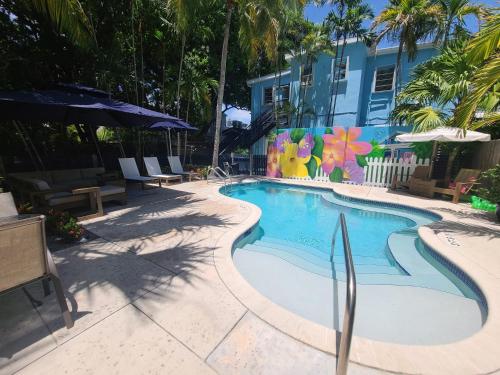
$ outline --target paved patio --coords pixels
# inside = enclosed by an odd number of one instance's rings
[[[248,309],[223,282],[214,263],[228,234],[238,228],[249,226],[252,210],[246,203],[228,199],[218,194],[214,185],[203,182],[192,182],[133,194],[127,206],[109,206],[105,217],[85,222],[86,228],[97,235],[98,239],[53,253],[76,321],[69,331],[64,326],[53,294],[44,298],[39,284],[31,285],[25,289],[43,305],[34,307],[22,289],[0,297],[0,374],[138,374],[142,373],[161,374],[332,374],[335,367],[335,357],[295,339],[279,330]],[[441,210],[450,210],[457,219],[455,226],[442,227],[442,241],[458,240],[462,246],[457,250],[468,254],[469,248],[478,248],[470,234],[483,237],[487,244],[474,254],[474,261],[496,278],[500,278],[499,227],[482,216],[472,217],[469,210],[446,203],[436,203]],[[358,194],[386,198],[388,193],[375,189],[340,187]],[[351,374],[378,374],[382,371],[352,363],[349,369]]]

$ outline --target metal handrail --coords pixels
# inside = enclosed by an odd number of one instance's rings
[[[336,235],[340,226],[342,233],[343,246],[345,261],[347,279],[346,282],[346,299],[343,326],[341,335],[339,352],[337,354],[338,359],[337,366],[337,375],[346,375],[348,365],[350,348],[352,339],[354,321],[356,304],[356,277],[352,258],[352,254],[348,235],[346,222],[344,213],[340,213],[333,235],[330,258],[332,265],[332,269],[334,269],[333,256]]]
[[[233,185],[232,184],[232,181],[231,176],[224,171],[224,170],[217,166],[218,167],[209,167],[207,174],[207,184],[209,181],[209,176],[213,171],[213,175],[223,181],[224,185],[224,189],[228,189],[226,188],[227,182],[228,179],[229,181],[229,186]]]

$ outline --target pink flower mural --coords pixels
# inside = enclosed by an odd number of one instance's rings
[[[274,144],[269,144],[268,148],[267,157],[267,165],[266,176],[278,178],[281,177],[280,166],[280,153],[277,146]]]
[[[335,128],[311,129],[302,129],[298,128],[283,130],[279,130],[279,134],[275,135],[274,143],[268,145],[267,162],[267,176],[272,177],[295,178],[307,178],[314,179],[319,176],[327,175],[331,182],[339,182],[346,180],[361,184],[364,180],[364,167],[366,163],[365,157],[372,152],[373,147],[371,143],[359,140],[363,134],[363,128],[351,128],[333,127]]]
[[[357,141],[356,140],[361,134],[363,128],[349,128],[347,130],[338,126],[333,129],[333,134],[325,134],[322,136],[324,144],[322,159],[322,168],[325,173],[329,175],[333,171],[335,167],[343,168],[346,161],[356,161],[356,155],[365,155],[371,152],[372,146],[370,143]]]

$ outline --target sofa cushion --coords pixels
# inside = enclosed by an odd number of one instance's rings
[[[98,186],[98,183],[96,179],[77,179],[79,180],[74,180],[65,182],[65,186],[67,186],[70,190],[72,189],[86,187]]]
[[[83,201],[87,199],[87,196],[82,194],[73,195],[72,193],[66,192],[60,192],[52,194],[51,198],[47,202],[49,206],[54,206],[63,204],[76,202]]]
[[[24,178],[23,181],[29,182],[36,190],[37,191],[43,191],[50,190],[51,188],[49,184],[44,180],[32,178]]]
[[[100,187],[101,195],[102,197],[118,194],[125,193],[125,187],[113,185],[105,185]]]
[[[51,171],[52,179],[53,182],[57,184],[64,184],[69,181],[80,180],[82,179],[82,177],[80,169],[71,169],[67,170],[57,170]]]
[[[101,167],[99,168],[89,168],[81,169],[81,174],[82,178],[87,179],[96,179],[98,174],[103,174],[107,171],[104,170],[106,169]]]

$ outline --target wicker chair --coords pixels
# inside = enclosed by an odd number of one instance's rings
[[[18,215],[11,193],[0,193],[0,293],[6,292],[37,280],[44,280],[49,277],[53,282],[56,294],[67,329],[71,328],[74,324],[68,308],[60,279],[54,262],[46,244],[45,229],[45,217],[41,215]]]
[[[434,187],[436,186],[437,180],[428,178],[429,172],[429,166],[417,166],[412,174],[408,180],[404,183],[399,182],[399,186],[402,186],[408,189],[411,194],[428,197],[432,197],[434,193],[433,192]]]

